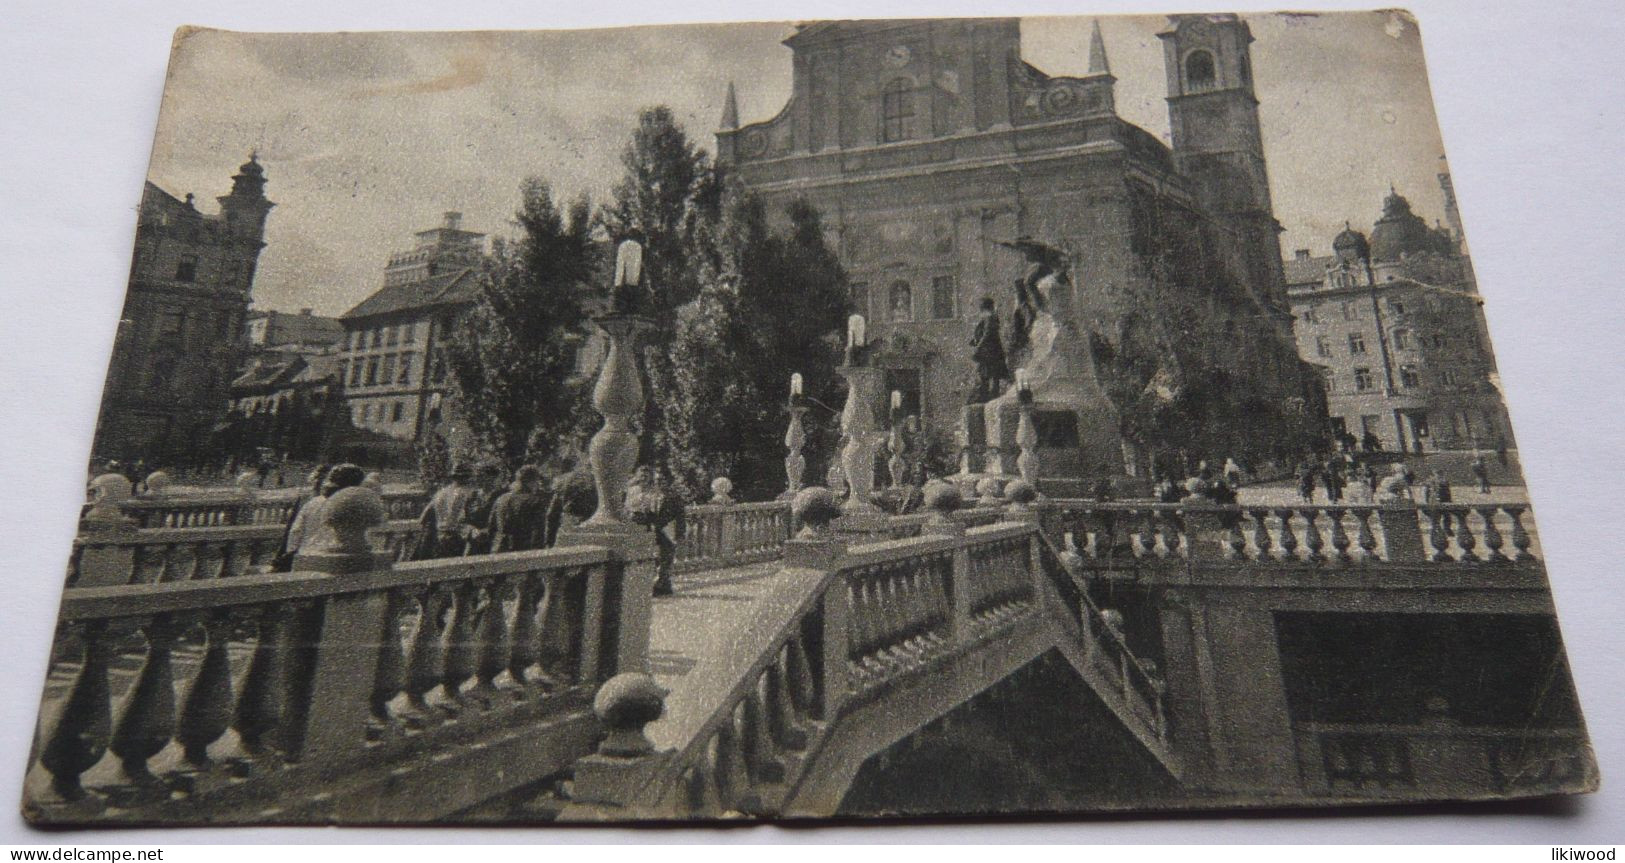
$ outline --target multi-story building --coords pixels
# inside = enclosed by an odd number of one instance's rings
[[[209,435],[228,408],[228,388],[244,350],[244,325],[268,213],[275,205],[265,197],[266,174],[254,155],[235,174],[230,194],[218,197],[219,213],[206,216],[197,209],[191,193],[180,199],[148,182],[142,199],[127,295],[104,389],[93,452],[97,458],[141,459],[152,465],[193,462],[206,448]]]
[[[1163,33],[1172,146],[1117,116],[1105,43],[1097,26],[1088,47],[1088,75],[1054,77],[1022,61],[1020,23],[1015,19],[825,22],[802,27],[784,42],[793,51],[793,95],[774,119],[741,126],[731,89],[718,136],[719,161],[728,165],[777,212],[792,197],[804,197],[817,207],[852,282],[855,303],[883,345],[875,361],[884,370],[886,391],[900,390],[906,409],[939,430],[957,426],[974,379],[969,341],[981,296],[991,296],[1008,323],[1025,261],[1003,244],[1027,236],[1064,251],[1070,259],[1076,317],[1091,345],[1117,347],[1135,320],[1158,316],[1154,296],[1174,294],[1197,309],[1199,332],[1216,334],[1200,365],[1229,372],[1228,398],[1269,406],[1318,398],[1311,374],[1294,351],[1254,89],[1247,23],[1232,15],[1177,16]],[[1256,442],[1274,433],[1267,419],[1251,432]]]
[[[304,348],[318,348],[334,346],[343,340],[345,333],[342,323],[336,318],[315,315],[311,308],[303,308],[296,314],[271,310],[250,312],[247,321],[246,339],[251,348],[264,349],[292,346]]]
[[[1496,379],[1496,368],[1469,257],[1465,255],[1447,174],[1440,174],[1453,228],[1429,227],[1403,196],[1391,191],[1369,238],[1349,226],[1334,239],[1332,256],[1315,256],[1303,249],[1285,263],[1300,356],[1321,367],[1333,430],[1361,440],[1372,434],[1385,450],[1411,453],[1510,447],[1512,434]]]
[[[339,369],[353,426],[401,441],[414,441],[441,422],[448,384],[443,347],[455,326],[458,315],[475,299],[476,269],[484,255],[484,234],[461,229],[461,214],[448,211],[440,227],[418,232],[415,248],[390,256],[382,288],[339,317],[344,329]]]

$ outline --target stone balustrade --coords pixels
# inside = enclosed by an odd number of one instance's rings
[[[302,497],[285,492],[265,493],[230,492],[226,493],[208,493],[184,496],[171,494],[118,500],[119,510],[140,528],[195,528],[273,524],[284,525],[291,519]],[[417,519],[428,497],[420,489],[386,491],[382,496],[391,519]]]
[[[1463,726],[1447,720],[1412,724],[1350,724],[1303,722],[1293,728],[1307,791],[1315,795],[1367,799],[1386,797],[1413,799],[1420,797],[1457,798],[1490,795],[1516,795],[1582,780],[1591,767],[1584,755],[1584,733],[1576,729],[1536,729]]]
[[[1410,506],[1341,505],[1246,505],[1225,507],[1200,504],[1101,503],[1084,500],[1048,500],[1037,504],[1047,534],[1054,540],[1071,532],[1079,554],[1088,559],[1140,563],[1174,560],[1298,563],[1317,565],[1343,565],[1365,563],[1493,563],[1536,561],[1535,544],[1524,523],[1527,504],[1501,503]]]
[[[727,567],[770,560],[779,556],[791,530],[790,504],[787,500],[754,503],[710,504],[691,506],[685,509],[685,533],[677,548],[674,569],[679,573]]]
[[[1077,587],[1078,576],[1061,572],[1053,554],[1040,551],[1044,541],[1033,519],[968,528],[950,518],[925,521],[919,537],[850,546],[818,529],[786,546],[786,566],[805,575],[738,639],[741,649],[724,692],[685,692],[665,709],[677,726],[664,728],[662,738],[685,741],[675,749],[615,763],[617,773],[600,781],[584,782],[578,770],[577,802],[680,817],[776,813],[835,725],[856,706],[880,700],[919,670],[1000,641],[1002,635],[1047,608],[1074,621],[1070,631],[1087,642],[1081,652],[1090,658],[1092,679],[1111,687],[1110,701],[1144,736],[1162,741],[1166,729],[1159,687],[1137,662],[1099,609]]]
[[[412,782],[390,773],[455,756],[491,755],[500,750],[468,750],[470,741],[511,728],[529,728],[519,746],[547,746],[532,738],[556,707],[580,718],[551,768],[531,757],[523,769],[558,769],[589,750],[593,726],[586,707],[593,690],[625,664],[641,665],[648,633],[625,621],[647,620],[648,584],[630,587],[627,571],[607,548],[584,546],[414,563],[345,574],[298,572],[66,590],[52,675],[59,688],[48,692],[25,808],[38,824],[91,814],[128,820],[229,821],[234,807],[250,807],[258,820],[319,818],[339,805],[388,812],[388,793],[405,793]],[[510,762],[506,773],[492,765],[470,787],[429,789],[437,801],[494,793],[538,778]],[[385,770],[378,794],[333,795],[334,783],[356,781],[369,770]],[[434,803],[393,817],[431,817]]]
[[[242,576],[266,571],[280,549],[286,528],[277,522],[260,524],[185,528],[137,528],[127,524],[113,530],[99,530],[76,538],[70,557],[66,582],[68,588],[170,583]],[[371,532],[374,547],[389,560],[406,560],[415,544],[418,528],[417,519],[396,519]]]

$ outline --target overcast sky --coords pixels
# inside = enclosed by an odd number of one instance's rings
[[[601,201],[618,174],[618,158],[640,107],[667,103],[696,139],[711,150],[727,81],[736,82],[743,122],[767,119],[782,107],[790,91],[789,24],[755,24],[571,31],[285,35],[197,31],[181,42],[172,58],[149,178],[177,196],[193,191],[208,212],[250,150],[257,146],[274,202],[255,286],[256,307],[339,314],[379,287],[389,252],[410,246],[412,232],[436,225],[443,210],[463,211],[465,229],[508,234],[520,180],[542,175],[564,196],[585,190]],[[1437,179],[1441,149],[1416,25],[1392,12],[1247,17],[1255,37],[1254,67],[1276,214],[1285,229],[1283,252],[1306,246],[1323,255],[1345,219],[1368,231],[1391,181],[1429,222],[1443,215]],[[1122,116],[1168,140],[1159,16],[1101,18]],[[1022,21],[1024,59],[1052,75],[1082,74],[1087,65],[1089,18],[1036,18]]]

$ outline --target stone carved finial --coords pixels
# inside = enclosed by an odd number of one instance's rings
[[[145,495],[153,497],[160,497],[165,495],[172,484],[172,479],[167,472],[160,470],[150,473],[145,481]]]
[[[710,503],[714,505],[730,505],[736,502],[730,495],[734,485],[728,477],[715,477],[710,484],[712,495]]]
[[[1026,511],[1031,503],[1037,499],[1038,493],[1035,487],[1026,480],[1015,480],[1004,487],[1003,494],[1004,498],[1010,502],[1010,510],[1015,511]]]
[[[593,712],[608,730],[608,734],[598,747],[598,755],[615,758],[636,758],[653,753],[655,747],[642,731],[647,724],[660,718],[664,710],[664,701],[667,691],[646,674],[633,672],[615,675],[600,688],[593,701]]]
[[[951,483],[935,480],[926,485],[923,491],[924,504],[932,513],[925,525],[925,530],[930,533],[963,533],[963,526],[953,520],[952,513],[963,507],[964,499],[958,488]]]
[[[120,502],[128,500],[132,497],[130,481],[124,476],[114,473],[98,475],[89,485],[92,506],[85,516],[86,520],[103,521],[123,520],[124,516],[119,506]]]
[[[791,509],[794,519],[803,526],[796,536],[801,539],[815,539],[824,538],[830,535],[830,523],[841,514],[841,507],[834,493],[827,488],[816,486],[800,489],[792,500]]]
[[[329,498],[322,510],[322,528],[318,533],[313,551],[319,554],[372,554],[372,546],[367,532],[387,522],[387,508],[378,493],[362,485],[339,490]]]

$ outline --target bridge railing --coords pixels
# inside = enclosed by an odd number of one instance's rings
[[[260,493],[228,492],[134,498],[118,501],[120,511],[142,528],[193,528],[273,524],[286,525],[303,497],[288,493]],[[417,519],[427,499],[423,491],[415,489],[396,489],[381,493],[390,519]]]
[[[280,523],[204,527],[168,528],[128,528],[109,531],[100,530],[76,536],[70,557],[66,582],[67,588],[166,583],[237,577],[265,571],[280,549],[286,528]],[[389,560],[399,561],[408,559],[418,533],[417,519],[398,519],[370,532],[375,548]]]
[[[791,515],[788,500],[748,503],[695,505],[685,508],[685,536],[678,542],[673,570],[679,573],[759,562],[777,558],[790,535]]]
[[[786,566],[801,575],[737,640],[736,666],[717,675],[732,682],[723,692],[688,687],[667,705],[667,714],[691,725],[666,729],[662,736],[686,742],[652,762],[651,772],[619,785],[613,802],[641,812],[661,812],[681,816],[775,812],[797,783],[800,772],[843,712],[882,694],[892,683],[995,637],[1045,604],[1037,524],[1006,522],[967,529],[949,520],[924,523],[924,536],[843,548],[824,539],[792,541],[786,550]],[[1150,735],[1163,734],[1160,690],[1085,595],[1078,615],[1093,634],[1088,654],[1101,664],[1095,677],[1111,680]]]
[[[336,804],[331,789],[357,772],[432,752],[455,754],[480,732],[538,722],[561,704],[584,713],[592,691],[638,651],[647,634],[630,631],[648,591],[625,591],[625,571],[605,548],[587,546],[412,563],[348,574],[301,572],[66,590],[26,807],[35,821],[71,820],[93,805],[112,817],[211,820],[250,800],[275,800],[278,813]]]
[[[1509,503],[1418,505],[1334,505],[1224,506],[1051,499],[1038,504],[1046,532],[1053,540],[1072,533],[1078,553],[1089,560],[1146,562],[1181,559],[1320,564],[1391,563],[1489,563],[1528,562],[1536,559],[1535,543],[1523,522],[1527,504]]]
[[[1388,796],[1414,799],[1419,795],[1451,797],[1529,793],[1566,784],[1582,784],[1592,768],[1584,753],[1584,733],[1578,729],[1538,729],[1465,726],[1446,720],[1413,724],[1298,723],[1293,730],[1308,792],[1318,795],[1368,798]]]

